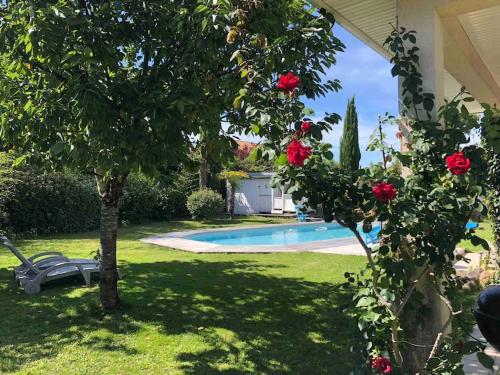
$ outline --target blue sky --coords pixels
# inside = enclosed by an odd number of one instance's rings
[[[337,64],[327,72],[328,79],[339,79],[343,88],[337,93],[332,93],[323,98],[316,99],[315,101],[307,100],[306,105],[315,111],[315,118],[321,118],[324,112],[335,112],[344,118],[348,99],[355,94],[358,115],[360,146],[362,153],[361,164],[365,166],[372,162],[381,161],[380,153],[365,151],[370,136],[377,125],[378,116],[388,112],[393,115],[398,116],[398,90],[397,79],[392,77],[390,71],[391,67],[390,63],[377,53],[340,26],[336,25],[334,29],[335,34],[346,46],[345,52],[338,54],[337,59]],[[339,140],[342,133],[342,123],[325,136],[325,141],[332,144],[335,158],[338,159],[339,153]],[[389,139],[395,146],[399,145],[395,136],[397,130],[395,126],[389,126],[386,130]]]

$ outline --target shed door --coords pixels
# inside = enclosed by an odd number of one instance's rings
[[[270,213],[272,210],[272,189],[270,185],[269,181],[263,180],[259,181],[258,188],[258,201],[259,213]]]

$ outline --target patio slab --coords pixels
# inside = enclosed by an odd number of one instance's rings
[[[464,366],[464,373],[467,375],[495,375],[500,374],[500,353],[498,352],[489,345],[488,345],[485,353],[492,357],[495,361],[494,371],[490,370],[483,367],[479,362],[476,354],[472,354],[464,357],[462,362]],[[477,339],[484,340],[484,338],[479,330],[477,326],[475,326],[471,335]]]

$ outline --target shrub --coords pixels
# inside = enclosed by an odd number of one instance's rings
[[[4,170],[0,177],[0,230],[9,231],[20,233],[45,233],[85,231],[97,228],[99,224],[100,200],[93,182],[90,178],[61,173],[43,174],[37,174],[33,171],[26,171],[20,172]]]
[[[193,218],[198,219],[206,219],[214,216],[221,213],[224,209],[225,204],[222,196],[218,193],[212,190],[208,189],[196,191],[189,196],[187,202],[187,207]]]

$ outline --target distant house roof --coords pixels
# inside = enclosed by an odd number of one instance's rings
[[[235,153],[240,160],[242,160],[249,156],[253,149],[257,147],[259,145],[258,144],[251,142],[237,140],[238,148]]]

